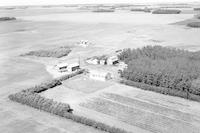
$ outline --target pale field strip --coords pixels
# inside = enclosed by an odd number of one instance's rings
[[[159,115],[173,119],[180,121],[182,121],[186,123],[191,124],[191,122],[198,122],[198,125],[200,122],[200,118],[197,116],[187,113],[186,113],[179,111],[156,105],[150,104],[152,103],[147,103],[143,102],[138,99],[134,99],[126,97],[121,96],[119,95],[115,98],[110,95],[114,95],[116,94],[106,93],[108,94],[103,94],[102,97],[108,100],[110,100],[116,102],[120,104],[126,105],[130,107],[132,107],[143,110],[144,111],[158,115]],[[124,101],[119,98],[126,98]]]
[[[185,122],[174,119],[170,119],[170,118],[147,111],[143,111],[143,110],[127,106],[120,103],[114,102],[110,100],[106,100],[102,98],[94,98],[94,99],[85,104],[82,104],[82,106],[104,113],[111,116],[116,117],[121,121],[125,122],[134,126],[137,126],[144,129],[149,130],[153,132],[164,132],[168,131],[173,132],[178,132],[182,131],[182,127],[184,127],[186,131],[192,131],[194,132],[198,130],[198,129],[193,126],[190,125],[192,124],[185,123]],[[175,128],[177,128],[172,130],[171,130],[171,126]]]

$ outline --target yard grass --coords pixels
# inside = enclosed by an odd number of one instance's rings
[[[199,129],[194,128],[191,124],[175,119],[170,118],[163,115],[156,114],[139,108],[130,106],[122,103],[116,102],[110,101],[112,100],[107,100],[103,98],[95,98],[85,103],[81,103],[80,105],[87,108],[103,113],[116,118],[119,120],[124,122],[130,125],[136,126],[146,130],[151,131],[157,133],[157,132],[168,133],[176,133],[178,132],[183,133],[192,132],[197,133]]]
[[[108,87],[112,85],[112,83],[108,82],[99,81],[90,79],[88,77],[80,75],[81,76],[74,77],[68,80],[64,81],[63,80],[63,85],[68,88],[82,92],[87,93],[92,93],[103,89]]]

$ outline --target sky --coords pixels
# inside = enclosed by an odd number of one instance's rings
[[[109,3],[155,3],[159,2],[157,3],[175,2],[182,2],[180,3],[187,2],[191,2],[195,1],[200,2],[200,0],[0,0],[0,6],[4,6],[21,5],[51,5],[68,4],[92,4]]]

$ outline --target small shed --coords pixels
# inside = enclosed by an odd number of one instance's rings
[[[105,81],[111,79],[111,73],[103,71],[97,70],[89,70],[89,77],[92,79],[96,80]]]

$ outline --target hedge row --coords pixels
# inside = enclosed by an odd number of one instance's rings
[[[15,94],[9,95],[9,99],[13,101],[33,107],[37,109],[44,110],[44,111],[52,113],[58,115],[62,115],[67,112],[71,112],[71,109],[69,105],[64,103],[60,103],[52,100],[52,99],[45,98],[36,93],[22,92],[20,92]]]
[[[200,102],[200,96],[192,94],[192,93],[182,91],[170,89],[170,88],[159,87],[153,86],[146,84],[132,81],[123,79],[124,80],[119,81],[123,84],[136,87],[144,90],[147,90],[156,92],[167,95],[176,96],[187,99]]]

